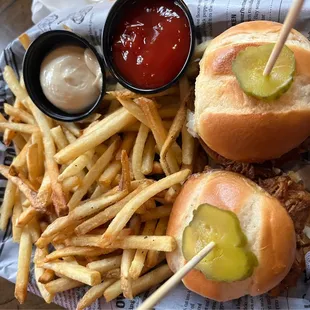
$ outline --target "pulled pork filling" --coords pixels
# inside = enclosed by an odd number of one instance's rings
[[[286,289],[296,285],[298,279],[305,269],[305,254],[310,248],[310,241],[303,232],[305,226],[310,214],[310,193],[304,189],[303,184],[294,182],[291,177],[283,173],[280,169],[274,168],[274,163],[268,162],[261,164],[239,163],[227,159],[214,152],[201,141],[200,142],[202,146],[214,162],[214,164],[225,170],[239,173],[252,180],[265,190],[271,195],[279,200],[287,211],[293,221],[295,229],[297,242],[296,247],[297,248],[295,260],[290,271],[280,284],[269,292],[272,296],[276,296]]]

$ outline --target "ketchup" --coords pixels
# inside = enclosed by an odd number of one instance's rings
[[[114,63],[120,74],[130,83],[136,87],[146,89],[152,89],[161,87],[173,80],[183,68],[189,54],[191,38],[189,22],[183,10],[172,0],[164,0],[152,1],[138,0],[123,7],[125,13],[120,19],[115,31],[113,39],[112,52]]]

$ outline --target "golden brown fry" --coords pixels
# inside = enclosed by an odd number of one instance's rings
[[[108,147],[104,144],[103,143],[99,145],[95,148],[95,149],[96,154],[99,156],[100,156],[106,151]]]
[[[129,193],[131,190],[131,179],[130,166],[128,156],[126,151],[124,150],[122,150],[121,159],[122,170],[122,174],[120,182],[120,190],[127,190]]]
[[[141,172],[145,175],[147,175],[151,173],[153,169],[153,164],[155,156],[155,145],[156,143],[154,138],[153,135],[149,135],[145,145],[143,154],[142,159],[142,163]]]
[[[81,185],[82,181],[80,177],[76,176],[72,176],[67,178],[62,182],[62,187],[64,192],[66,192],[73,191],[75,187]]]
[[[89,123],[91,124],[99,119],[102,115],[98,113],[94,113],[92,114],[86,118],[81,120],[77,121],[77,123],[85,124]]]
[[[59,182],[61,182],[65,179],[76,175],[85,168],[90,161],[94,155],[95,150],[93,149],[81,155],[77,158],[65,168],[59,176],[58,179]]]
[[[99,183],[104,187],[102,188],[109,188],[112,182],[116,176],[121,170],[121,162],[118,160],[113,160],[107,167],[102,174],[99,179]]]
[[[93,200],[90,200],[84,203],[77,207],[69,213],[69,219],[78,220],[99,212],[111,205],[119,201],[124,198],[127,194],[127,191],[118,191],[112,190],[108,192],[97,198]]]
[[[35,244],[35,242],[39,239],[41,232],[40,226],[37,220],[36,216],[34,216],[30,222],[28,224],[28,229],[32,239],[32,243]]]
[[[26,226],[23,230],[20,241],[19,253],[18,258],[18,267],[16,279],[15,292],[15,296],[19,303],[23,304],[26,298],[27,294],[27,289],[29,277],[30,264],[32,251],[32,243],[31,236]]]
[[[24,147],[26,143],[25,139],[20,135],[18,133],[13,139],[14,146],[16,154],[18,155]]]
[[[135,100],[135,101],[141,108],[147,121],[149,126],[151,129],[157,144],[161,151],[167,137],[167,132],[163,125],[162,121],[159,115],[155,104],[152,100],[146,99],[141,97]],[[179,166],[176,159],[173,149],[169,149],[166,158],[161,158],[161,161],[168,163],[163,167],[166,175],[168,175],[179,171]]]
[[[4,106],[4,110],[7,115],[18,118],[21,121],[28,124],[35,124],[35,122],[33,116],[29,113],[24,110],[15,107],[9,104],[5,103]],[[1,122],[3,122],[2,119]]]
[[[144,264],[147,254],[148,250],[142,249],[136,251],[135,255],[129,270],[129,277],[134,280],[137,279],[140,275],[144,266]],[[157,221],[154,220],[146,222],[142,232],[142,235],[148,236],[153,235],[156,227]]]
[[[138,180],[145,178],[145,177],[141,171],[142,165],[142,159],[144,147],[148,136],[149,131],[148,127],[141,123],[140,127],[135,144],[133,149],[132,162],[132,166],[134,177],[137,181]]]
[[[122,128],[129,124],[133,124],[136,120],[128,111],[122,108],[113,113],[109,116],[105,118],[96,125],[94,130],[87,134],[82,136],[73,143],[69,145],[55,155],[55,159],[58,163],[62,164],[66,163],[71,160],[76,158],[87,151],[97,146],[107,140],[115,134],[119,132]]]
[[[114,256],[102,259],[97,261],[91,262],[87,264],[87,268],[92,269],[90,270],[95,270],[101,273],[102,274],[107,273],[107,272],[116,268],[118,268],[122,265],[121,264],[122,255],[117,255],[119,256]]]
[[[104,291],[116,281],[116,279],[110,279],[90,288],[83,297],[83,298],[79,300],[76,310],[80,310],[84,309],[92,304],[92,303],[103,295]]]
[[[164,174],[164,171],[162,166],[158,161],[154,161],[152,167],[152,171],[148,174],[153,175]]]
[[[84,284],[78,281],[67,278],[59,278],[55,280],[48,283],[44,286],[47,291],[51,294],[56,294],[60,292],[67,291],[67,290],[82,286],[84,285]]]
[[[58,150],[60,150],[64,148],[69,144],[67,139],[63,131],[61,126],[59,126],[52,128],[50,131],[53,138],[53,140],[55,144],[56,145]]]
[[[45,284],[50,282],[51,281],[55,278],[55,272],[53,271],[54,270],[39,268],[43,270],[43,272],[38,279],[38,280],[41,284]],[[40,262],[43,262],[43,258],[42,258]],[[45,249],[46,248],[41,248],[43,249]],[[40,249],[40,248],[36,248],[39,249]]]
[[[30,109],[37,123],[40,128],[43,140],[44,150],[45,154],[46,168],[51,182],[52,190],[52,199],[56,212],[60,216],[66,214],[68,210],[63,192],[61,186],[57,181],[59,173],[58,165],[56,163],[54,159],[55,151],[55,147],[53,139],[51,134],[50,129],[49,123],[45,115],[34,105],[32,101],[28,98],[27,102]]]
[[[126,151],[127,154],[131,154],[130,153],[133,147],[136,137],[136,133],[128,132],[129,133],[125,133],[124,136],[122,143],[119,150],[118,151],[116,155],[116,159],[119,160],[121,159],[121,153],[123,150]]]
[[[26,165],[26,161],[28,149],[31,144],[31,140],[28,140],[28,141],[24,147],[21,151],[14,159],[11,165],[10,170],[10,174],[13,174],[14,175],[13,171],[21,172]],[[12,173],[11,172],[12,170]]]
[[[120,279],[120,268],[117,268],[113,269],[102,275],[104,279]]]
[[[40,277],[41,277],[45,270],[35,265],[34,270],[35,275],[36,283],[41,294],[46,303],[51,303],[54,297],[54,294],[49,293],[46,289],[44,285],[39,281]],[[47,254],[48,253],[47,248],[39,249],[41,248],[36,248],[34,261],[35,260],[42,260]]]
[[[11,180],[8,180],[5,191],[1,208],[0,227],[1,230],[5,231],[9,220],[12,214],[13,209],[15,201],[17,187],[16,186]]]
[[[106,152],[102,155],[88,172],[83,180],[83,182],[81,185],[71,198],[68,204],[69,209],[72,210],[78,205],[83,197],[87,192],[87,191],[92,184],[97,180],[102,173],[103,171],[108,165],[112,159],[115,152],[116,151],[119,144],[119,140],[115,140],[108,148]]]
[[[17,221],[19,217],[22,212],[22,207],[20,199],[20,195],[19,191],[17,191],[15,197],[15,202],[13,210],[12,219],[12,237],[14,242],[19,242],[22,232],[22,228],[18,227],[17,225]]]
[[[37,169],[40,176],[44,175],[44,151],[42,137],[40,131],[33,133],[31,140],[32,140],[32,144],[37,144],[38,148],[38,160],[36,164],[37,164]]]
[[[167,265],[163,265],[137,279],[137,280],[133,281],[132,286],[133,296],[140,294],[140,293],[149,289],[154,286],[159,284],[174,274],[172,272]],[[121,287],[120,280],[119,280],[113,284],[105,290],[104,295],[107,302],[112,300],[122,293]]]
[[[56,273],[58,274],[66,277],[86,284],[91,286],[99,284],[101,281],[101,276],[99,272],[91,270],[83,266],[72,263],[62,261],[59,261],[55,262],[49,262],[43,263],[41,267],[52,270]]]
[[[69,122],[62,122],[58,121],[58,122],[61,126],[65,128],[69,131],[76,137],[77,137],[77,138],[81,136],[81,130],[75,123]]]
[[[148,186],[148,183],[143,183],[136,189],[120,201],[112,206],[109,207],[103,211],[99,213],[93,217],[85,221],[78,226],[76,227],[75,231],[77,235],[83,235],[104,224],[115,217],[117,214],[124,206],[127,203],[134,197],[138,195],[142,190]]]
[[[145,266],[152,268],[152,267],[156,266],[159,260],[159,254],[160,252],[152,250],[150,250],[149,252],[148,250],[147,257],[145,262]],[[155,230],[154,235],[159,236],[165,235],[168,223],[169,218],[167,217],[163,218],[161,218],[158,222]]]
[[[5,122],[0,122],[0,131],[4,131],[5,129],[9,129],[15,131],[28,134],[31,134],[37,131],[38,131],[38,127],[35,125],[28,124],[24,124]]]
[[[99,185],[97,185],[96,188],[90,198],[91,200],[94,199],[98,198],[100,196],[108,191],[109,190],[105,190]]]
[[[190,170],[183,170],[172,175],[166,177],[153,184],[142,190],[140,194],[129,201],[116,216],[112,221],[109,226],[102,238],[101,246],[105,246],[111,243],[116,238],[118,234],[125,226],[131,217],[136,211],[142,205],[147,201],[158,193],[176,184],[183,182],[188,176],[190,174]]]
[[[24,33],[22,34],[18,37],[18,38],[20,42],[24,48],[26,51],[31,43],[31,40],[29,36],[27,35],[29,34]]]
[[[37,179],[40,175],[40,173],[38,163],[39,159],[38,150],[38,145],[36,144],[31,144],[28,149],[27,155],[26,156],[26,160],[28,172],[28,176],[29,180],[34,187],[37,188],[39,187],[39,183],[38,183]]]
[[[164,218],[170,216],[171,210],[172,210],[172,206],[161,206],[146,212],[142,215],[141,216],[141,220],[142,222],[157,219]]]

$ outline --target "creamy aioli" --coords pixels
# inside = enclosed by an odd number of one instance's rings
[[[91,50],[82,48],[77,46],[63,46],[54,50],[46,56],[41,65],[40,74],[40,82],[43,91],[48,100],[61,110],[71,113],[77,113],[82,111],[90,105],[94,103],[100,94],[102,83],[102,76],[100,66],[95,56]]]

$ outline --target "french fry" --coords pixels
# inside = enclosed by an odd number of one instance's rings
[[[116,279],[110,279],[90,288],[79,302],[76,309],[79,310],[85,309],[86,308],[92,304],[92,303],[103,295],[104,291],[116,281]]]
[[[77,121],[78,123],[85,124],[90,123],[90,124],[98,120],[101,116],[102,115],[98,113],[94,113],[89,116],[81,120]]]
[[[110,187],[111,184],[113,180],[116,176],[121,170],[121,162],[118,160],[113,160],[109,165],[104,171],[100,177],[99,179],[99,183],[105,188]]]
[[[16,191],[16,185],[10,180],[8,180],[5,191],[1,208],[0,227],[1,230],[6,230],[7,225],[10,218],[12,214],[15,201]]]
[[[118,234],[125,226],[131,217],[141,205],[160,192],[174,185],[183,182],[187,178],[190,173],[190,170],[183,170],[176,173],[166,177],[153,184],[152,184],[140,192],[139,196],[137,196],[130,200],[121,210],[112,221],[109,226],[102,238],[101,246],[103,247],[107,245],[112,242],[116,238]]]
[[[151,172],[148,174],[153,175],[163,174],[164,172],[162,165],[157,161],[154,161],[153,163]]]
[[[63,127],[62,128],[66,138],[69,143],[70,144],[76,141],[77,139],[67,128]]]
[[[127,99],[119,97],[117,97],[117,98],[124,108],[131,114],[139,121],[145,125],[147,126],[147,122],[145,119],[143,112],[139,106],[131,99],[127,98]],[[127,124],[127,126],[133,125],[131,124]],[[126,128],[126,126],[122,127],[125,128]]]
[[[120,279],[120,268],[117,268],[113,269],[102,275],[104,279]]]
[[[83,235],[104,224],[115,217],[117,214],[124,206],[127,203],[133,198],[139,194],[142,190],[148,186],[148,183],[143,183],[136,189],[120,201],[112,206],[109,207],[103,211],[99,213],[93,217],[85,221],[75,228],[75,233],[78,235]]]
[[[161,151],[167,137],[167,132],[163,125],[162,121],[158,113],[158,111],[153,101],[145,98],[139,98],[134,101],[141,107],[141,108],[146,118],[151,129],[157,144]],[[167,162],[167,167],[163,167],[166,175],[168,175],[179,171],[179,167],[178,163],[174,154],[174,150],[170,149],[167,154],[166,158],[160,159]]]
[[[49,262],[43,263],[41,267],[52,270],[56,273],[60,275],[86,284],[92,286],[99,284],[101,281],[101,276],[99,272],[91,270],[83,266],[72,263],[70,263],[62,261],[59,261],[55,262]]]
[[[46,208],[48,205],[50,201],[51,195],[52,194],[51,181],[49,176],[48,173],[45,173],[40,187],[37,196],[37,200],[43,211],[45,212]]]
[[[142,159],[144,147],[149,133],[149,128],[143,124],[141,123],[137,138],[133,148],[132,163],[133,174],[135,179],[138,180],[145,178],[145,177],[141,171],[142,165]]]
[[[84,284],[78,281],[67,278],[59,278],[57,279],[52,281],[44,285],[45,288],[49,293],[54,295],[55,294],[72,289],[78,287],[83,286]]]
[[[52,128],[50,131],[54,142],[57,147],[58,150],[60,150],[64,148],[68,145],[68,141],[63,131],[61,126],[59,126]]]
[[[26,298],[27,294],[27,289],[29,277],[30,263],[31,259],[32,247],[32,243],[31,236],[26,226],[23,230],[20,240],[19,252],[18,259],[18,267],[16,279],[15,292],[15,296],[19,303],[23,304]]]
[[[124,297],[131,299],[133,298],[132,293],[132,279],[129,274],[129,270],[132,262],[135,256],[136,251],[131,249],[126,249],[128,250],[124,250],[122,255],[121,262],[121,288],[123,292]],[[130,221],[129,226],[132,230],[132,234],[136,235],[139,233],[141,225],[141,221],[139,216],[135,215],[134,215]]]
[[[124,149],[128,155],[131,151],[135,142],[136,137],[136,133],[128,132],[129,133],[125,133],[120,147],[117,153],[116,154],[116,160],[120,160],[121,158],[121,153]]]
[[[86,267],[92,270],[94,270],[99,272],[102,274],[107,273],[107,272],[116,268],[119,268],[121,265],[122,255],[117,255],[119,256],[114,256],[106,258],[96,261],[88,263]]]
[[[79,186],[82,182],[82,180],[77,176],[73,176],[66,178],[62,183],[62,187],[64,192],[68,192],[73,190],[75,187]]]
[[[58,122],[61,126],[65,128],[69,131],[76,137],[77,137],[77,138],[81,136],[81,130],[75,123],[69,122]]]
[[[91,200],[94,199],[98,198],[100,196],[108,191],[108,190],[103,189],[102,186],[98,185],[97,184],[96,188],[90,198]]]
[[[37,220],[36,216],[34,216],[30,222],[28,224],[28,229],[32,239],[32,243],[35,244],[35,242],[39,239],[41,232],[40,226]]]
[[[31,40],[29,36],[25,33],[21,34],[18,38],[20,42],[24,48],[26,51],[31,43]]]
[[[60,216],[66,214],[68,210],[63,192],[61,186],[57,181],[59,173],[58,166],[54,159],[55,151],[55,147],[53,139],[51,134],[50,129],[49,123],[46,117],[33,103],[28,96],[28,105],[37,123],[40,128],[43,140],[46,164],[46,168],[51,182],[52,190],[52,198],[53,204],[55,208],[56,213]]]
[[[22,228],[17,226],[17,221],[19,217],[22,212],[22,208],[20,198],[20,194],[17,190],[15,198],[15,202],[13,210],[12,219],[12,237],[14,242],[19,242],[22,232]]]
[[[89,257],[94,256],[98,256],[104,254],[104,250],[100,248],[90,247],[64,247],[64,248],[54,251],[46,256],[44,260],[44,262],[52,261],[53,260],[70,256],[87,256]]]
[[[122,150],[121,159],[122,170],[122,174],[120,182],[120,190],[127,190],[129,193],[131,190],[131,177],[129,160],[127,154],[128,153],[124,150]]]
[[[155,208],[150,211],[146,211],[145,213],[141,215],[141,220],[142,222],[149,221],[156,219],[164,218],[170,216],[171,210],[172,210],[172,206],[161,206],[156,208]]]
[[[51,281],[55,278],[55,273],[54,271],[49,269],[45,269],[41,268],[43,270],[44,270],[38,279],[38,280],[41,284],[45,284],[50,282]],[[41,248],[38,248],[36,249],[40,249]],[[42,249],[46,249],[44,248],[43,248]],[[43,261],[42,259],[41,261]]]
[[[40,132],[37,132],[33,133],[31,138],[32,142],[32,144],[37,144],[38,148],[38,159],[37,164],[36,162],[38,172],[40,176],[44,175],[44,151],[42,137]]]
[[[41,294],[46,303],[51,303],[54,297],[54,294],[49,293],[46,289],[44,285],[41,283],[40,283],[39,279],[42,275],[44,273],[44,269],[39,267],[35,264],[34,271],[35,275],[36,283]],[[35,260],[42,260],[47,254],[48,253],[47,248],[39,249],[41,248],[36,248],[35,255]]]
[[[66,147],[55,155],[55,159],[58,163],[62,164],[66,163],[71,160],[76,158],[87,151],[97,146],[107,140],[127,125],[134,123],[136,120],[128,111],[123,108],[121,108],[110,115],[98,123],[94,130],[87,134],[82,136],[77,140]]]
[[[77,207],[69,213],[69,219],[75,220],[79,220],[103,210],[104,209],[120,200],[126,196],[128,192],[126,191],[116,191],[111,190],[110,192],[106,193],[99,197],[93,200],[90,200],[84,203]]]
[[[81,155],[77,158],[70,164],[65,168],[63,172],[59,175],[58,180],[60,182],[61,182],[65,179],[76,175],[85,168],[94,155],[95,150],[93,149]]]
[[[148,251],[146,260],[144,265],[151,268],[157,265],[159,256],[159,252],[157,251],[151,250],[149,251]],[[168,223],[168,217],[164,217],[166,218],[161,218],[157,223],[154,235],[157,236],[165,235]]]
[[[14,171],[12,170],[19,172],[26,166],[26,162],[28,149],[31,144],[31,140],[28,140],[28,141],[24,147],[21,151],[14,159],[11,165],[10,170],[10,171]],[[13,173],[9,172],[11,173],[9,174],[15,174]]]
[[[148,250],[142,249],[136,251],[135,255],[129,270],[129,277],[134,280],[138,278],[140,275],[144,266],[144,264],[147,254]],[[145,225],[143,229],[142,234],[146,236],[152,235],[154,234],[157,222],[156,220],[152,220],[145,223]]]
[[[28,149],[27,155],[26,156],[26,160],[28,172],[28,176],[29,180],[35,188],[39,189],[39,184],[37,180],[37,179],[40,175],[40,173],[38,163],[39,159],[38,152],[38,145],[36,144],[31,144]]]
[[[88,172],[84,179],[82,184],[78,189],[73,195],[70,200],[68,204],[69,209],[72,210],[78,205],[83,197],[86,193],[89,188],[102,173],[105,168],[107,167],[113,156],[119,144],[119,140],[115,140],[108,148],[106,152],[99,158],[95,164]]]
[[[153,164],[155,156],[155,145],[156,143],[154,138],[153,135],[149,135],[145,145],[143,154],[142,159],[142,163],[141,172],[145,175],[147,175],[151,173],[153,169]]]
[[[13,139],[13,141],[15,149],[16,154],[18,155],[24,147],[26,143],[24,138],[21,135],[17,134]],[[5,143],[4,141],[5,145],[8,145]]]
[[[174,274],[172,272],[167,265],[163,265],[137,279],[137,280],[133,281],[132,286],[133,296],[135,296],[146,290],[150,289],[151,287],[159,284]],[[119,280],[118,280],[104,291],[104,296],[107,302],[112,300],[122,293],[121,285]]]
[[[0,122],[0,131],[4,131],[5,129],[9,129],[15,131],[28,134],[31,134],[37,131],[38,131],[38,127],[35,125],[28,124],[24,124],[5,122]]]
[[[21,109],[15,107],[9,104],[5,103],[4,106],[4,110],[7,115],[18,118],[19,119],[23,122],[25,123],[34,125],[35,123],[33,116],[29,113]],[[2,120],[1,121],[2,123]]]
[[[103,143],[99,145],[95,148],[95,153],[99,156],[100,156],[106,151],[108,147],[104,144]]]
[[[160,108],[159,109],[158,111],[160,116],[162,119],[171,118],[175,118],[176,115],[179,109],[179,104],[171,104],[169,105],[165,105]]]

